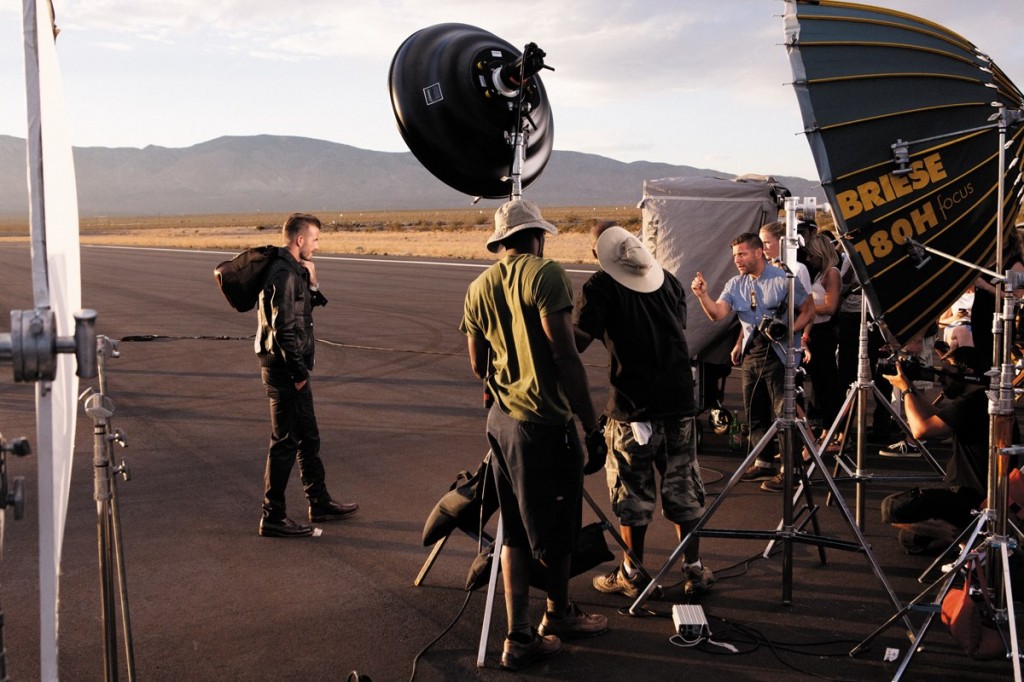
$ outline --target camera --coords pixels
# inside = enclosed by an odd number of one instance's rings
[[[758,331],[770,340],[774,342],[782,342],[786,340],[788,329],[786,322],[776,317],[765,316],[761,320],[757,327]]]
[[[989,387],[989,376],[983,375],[969,374],[955,366],[945,365],[940,369],[926,364],[919,358],[915,356],[900,357],[897,353],[885,358],[879,358],[877,368],[881,374],[892,375],[897,374],[897,362],[903,370],[903,375],[910,381],[924,381],[941,382],[944,375],[969,385]]]
[[[919,358],[915,356],[908,356],[901,358],[896,353],[886,358],[879,358],[877,368],[881,374],[892,375],[897,374],[897,362],[902,367],[903,375],[910,381],[936,381],[940,373],[933,367],[926,364]]]

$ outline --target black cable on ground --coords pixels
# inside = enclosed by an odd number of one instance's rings
[[[411,674],[409,680],[413,682],[417,671],[416,670],[419,659],[435,644],[447,634],[457,623],[461,618],[467,607],[474,591],[467,591],[466,597],[458,612],[450,623],[414,657],[413,661]]]
[[[742,624],[731,622],[724,618],[709,615],[709,618],[721,621],[726,627],[724,631],[718,631],[712,643],[722,641],[723,637],[735,633],[733,640],[743,644],[748,644],[751,648],[726,653],[722,651],[699,646],[698,650],[715,655],[736,655],[753,653],[762,646],[767,646],[778,661],[789,669],[814,678],[844,682],[844,678],[832,677],[799,667],[784,659],[781,654],[786,653],[824,658],[848,657],[849,653],[848,645],[857,640],[834,639],[803,643],[773,641],[762,634],[759,630]],[[844,644],[842,651],[829,652],[807,651],[809,647],[819,647]]]
[[[679,635],[674,635],[668,640],[675,645],[695,649],[708,654],[733,656],[753,653],[763,646],[767,646],[779,662],[791,670],[816,678],[844,682],[841,678],[830,677],[796,666],[782,658],[782,653],[815,656],[820,658],[845,657],[849,655],[849,644],[855,644],[858,640],[832,639],[808,642],[786,642],[772,641],[754,628],[709,614],[706,618],[719,621],[726,627],[711,633],[715,636],[702,636],[693,640],[685,640]],[[743,576],[752,562],[765,558],[759,553],[716,571],[716,583]],[[833,652],[807,651],[813,647],[819,648],[831,645],[843,645],[842,650]],[[671,613],[645,610],[642,615],[670,619]],[[631,615],[626,607],[618,611],[622,615]],[[735,644],[748,645],[742,649],[737,648]],[[740,572],[728,573],[741,566]],[[732,636],[729,642],[724,640]],[[677,587],[679,583],[669,587]]]
[[[451,622],[414,657],[411,671],[410,682],[414,680],[419,659],[459,622],[467,607],[474,590],[467,587],[467,595],[461,607]],[[486,485],[486,478],[492,475],[490,468],[490,452],[484,459],[488,466],[486,470],[482,473],[479,493],[480,499],[477,535],[477,550],[478,556],[482,553],[484,541],[484,530],[486,523],[484,516],[484,508]],[[501,548],[491,544],[491,561],[500,561]]]
[[[255,335],[241,336],[212,335],[176,336],[156,334],[135,334],[126,336],[116,340],[125,342],[175,341],[190,340],[251,341]],[[371,346],[338,342],[326,339],[316,338],[317,343],[333,347],[382,352],[448,356],[453,357],[465,357],[465,352],[434,351],[415,349],[404,349],[391,347]],[[585,366],[602,367],[608,367],[607,364],[584,363]]]

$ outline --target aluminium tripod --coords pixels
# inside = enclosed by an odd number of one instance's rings
[[[840,452],[836,454],[832,475],[837,478],[841,468],[846,474],[841,480],[853,480],[855,484],[855,517],[858,527],[863,530],[865,522],[865,506],[864,483],[872,481],[906,481],[941,480],[945,472],[942,467],[922,443],[912,435],[910,427],[873,382],[869,357],[869,336],[867,316],[866,296],[861,293],[857,381],[850,385],[845,399],[836,417],[821,442],[818,454],[822,454],[842,425],[842,444]],[[920,451],[922,457],[937,474],[924,476],[876,475],[865,472],[864,467],[867,444],[867,428],[868,398],[873,395],[877,403],[884,407],[900,429]],[[857,432],[856,461],[851,463],[845,454],[849,441],[850,428],[854,414],[856,418]]]
[[[795,319],[795,279],[792,272],[787,272],[788,322],[784,384],[784,403],[783,416],[775,421],[741,464],[695,526],[680,543],[654,578],[629,609],[630,615],[639,615],[639,610],[654,591],[655,587],[678,560],[692,540],[698,536],[737,538],[757,538],[781,541],[783,549],[783,578],[782,601],[787,605],[792,603],[793,541],[817,545],[823,563],[825,547],[863,552],[893,603],[899,608],[899,600],[851,515],[832,477],[824,467],[805,422],[796,418],[794,325]],[[781,527],[775,530],[705,530],[705,526],[738,482],[745,470],[767,446],[776,434],[780,434],[783,465],[783,515]],[[798,470],[803,494],[811,505],[811,494],[801,458],[796,456],[795,440],[798,436],[808,447],[811,465],[820,470],[843,516],[858,541],[853,543],[821,536],[813,510],[811,519],[814,525],[815,534],[807,534],[794,526],[794,475]],[[797,212],[800,208],[799,198],[792,197],[785,199],[787,256],[795,252]]]
[[[127,443],[124,433],[119,429],[112,429],[110,418],[114,415],[114,404],[107,394],[105,367],[105,357],[118,357],[117,342],[103,336],[97,336],[98,374],[99,391],[88,389],[82,393],[85,412],[94,421],[94,498],[96,502],[98,553],[101,600],[101,622],[103,630],[105,680],[109,681],[118,679],[117,653],[116,606],[114,599],[115,570],[121,609],[121,617],[128,677],[130,681],[136,679],[133,644],[129,610],[127,586],[117,494],[116,477],[121,476],[126,481],[130,479],[130,472],[123,459],[119,465],[113,464],[113,443],[126,448]]]
[[[1016,541],[1008,536],[1008,492],[1011,455],[1020,455],[1024,448],[1011,447],[1014,406],[1014,369],[1012,361],[1014,308],[1017,302],[1011,292],[1024,287],[1024,276],[1011,270],[1003,272],[1005,215],[1007,134],[1009,126],[1024,123],[1024,110],[1010,110],[996,101],[998,112],[988,119],[996,122],[979,129],[994,128],[998,131],[998,177],[996,197],[996,272],[907,238],[907,247],[936,255],[994,277],[996,309],[1002,313],[993,317],[993,366],[988,375],[999,380],[997,390],[988,390],[989,408],[989,452],[986,508],[980,513],[969,538],[948,576],[940,578],[850,652],[853,656],[890,624],[916,606],[932,588],[940,587],[922,627],[912,633],[913,641],[892,680],[898,680],[909,665],[934,617],[936,607],[940,607],[958,572],[972,557],[971,546],[984,531],[985,539],[979,549],[984,549],[987,560],[988,584],[995,599],[993,618],[996,624],[1008,623],[1008,648],[1016,682],[1022,682],[1021,659],[1009,571],[1009,552],[1016,548]],[[908,153],[911,145],[960,134],[956,132],[915,142],[899,141],[893,145],[894,152]]]
[[[892,680],[899,680],[911,662],[961,568],[983,556],[987,556],[988,583],[995,597],[993,618],[996,624],[1006,623],[1009,629],[1003,643],[1008,647],[1016,682],[1022,681],[1020,655],[1009,568],[1009,553],[1017,548],[1017,540],[1008,536],[1008,497],[1007,490],[1011,456],[1024,454],[1024,447],[1008,447],[1011,438],[1013,414],[1013,365],[1008,361],[1013,335],[1003,333],[1012,320],[1015,302],[1011,296],[1003,300],[1003,314],[994,318],[993,336],[995,343],[994,354],[1001,353],[1004,361],[989,374],[999,375],[1000,383],[997,390],[989,391],[990,443],[988,504],[978,515],[977,520],[954,541],[954,546],[966,536],[966,540],[950,571],[936,580],[850,652],[854,656],[899,618],[916,609],[927,613],[922,626],[911,632],[912,641]],[[922,606],[926,596],[938,587],[934,600]],[[997,287],[997,301],[1001,296],[1002,282]],[[982,543],[972,550],[979,537],[983,537]]]

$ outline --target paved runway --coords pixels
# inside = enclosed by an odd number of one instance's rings
[[[429,551],[421,543],[422,522],[460,469],[475,469],[485,452],[484,413],[458,328],[464,289],[483,267],[473,263],[318,256],[319,279],[330,304],[317,312],[317,366],[312,380],[330,489],[338,500],[360,502],[360,513],[347,521],[324,525],[320,537],[295,541],[257,537],[269,418],[251,342],[256,315],[232,312],[213,283],[212,269],[225,253],[86,247],[83,251],[83,304],[98,311],[98,332],[120,341],[120,358],[108,361],[108,391],[117,408],[112,423],[126,432],[132,479],[118,485],[137,671],[142,680],[343,680],[352,669],[378,680],[408,680],[415,655],[450,624],[467,598],[462,586],[476,546],[467,535],[454,535],[421,587],[411,585]],[[574,579],[570,590],[584,608],[609,615],[612,630],[602,637],[569,644],[563,654],[516,677],[496,669],[504,630],[504,604],[498,594],[485,669],[475,666],[485,598],[474,592],[462,617],[419,661],[416,680],[535,678],[585,680],[692,678],[706,680],[889,679],[897,669],[886,649],[907,650],[903,627],[889,628],[857,659],[846,653],[895,612],[863,553],[828,550],[828,564],[820,564],[815,546],[794,542],[793,604],[782,605],[782,561],[778,555],[756,561],[764,541],[704,537],[701,554],[721,579],[702,602],[715,640],[735,646],[738,654],[718,646],[673,647],[669,604],[683,600],[677,589],[648,604],[657,615],[641,618],[617,614],[628,601],[593,591],[589,581],[612,563]],[[66,680],[100,679],[103,673],[90,419],[81,416],[61,579],[60,672]],[[28,511],[22,521],[7,512],[0,581],[8,674],[14,679],[39,678],[35,457],[9,460],[10,474],[27,477]],[[970,661],[936,620],[904,680],[1007,680],[1009,663]],[[867,541],[903,603],[923,589],[915,578],[929,561],[900,553],[892,532],[877,522],[878,499],[895,489],[891,483],[868,487]],[[773,530],[781,514],[782,499],[742,483],[729,493],[708,528]],[[0,246],[0,313],[32,307],[28,246]],[[13,383],[8,366],[0,366],[0,434],[34,438],[33,388]],[[710,492],[717,493],[742,460],[717,435],[706,432],[701,460]],[[667,522],[657,518],[648,539],[648,567],[656,571],[677,543]],[[584,354],[598,406],[605,401],[607,363],[601,346]],[[835,506],[818,511],[823,533],[846,540],[854,539]],[[924,474],[921,463],[875,458],[869,464],[884,473],[898,466]],[[587,479],[587,489],[608,513],[603,475]],[[289,489],[290,512],[298,517],[305,509],[295,475]],[[588,277],[586,271],[572,271],[576,288]],[[544,602],[536,592],[533,605],[539,621]],[[737,387],[730,378],[729,397],[737,408]],[[679,582],[674,568],[665,584]]]

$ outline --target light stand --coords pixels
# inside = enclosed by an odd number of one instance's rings
[[[24,438],[13,439],[9,442],[5,441],[0,433],[0,550],[2,550],[5,521],[5,516],[2,511],[9,505],[14,505],[14,517],[17,521],[23,518],[24,510],[24,477],[19,477],[9,480],[7,469],[7,454],[23,457],[31,453],[30,443]],[[7,682],[8,678],[7,669],[6,650],[3,638],[3,626],[4,622],[2,610],[0,610],[0,682]],[[13,490],[9,492],[9,482]]]
[[[99,572],[101,597],[101,620],[103,632],[105,681],[115,681],[118,677],[117,656],[116,605],[114,599],[115,571],[119,593],[128,680],[135,680],[135,668],[120,520],[117,498],[116,476],[120,475],[125,481],[130,480],[130,472],[124,459],[119,465],[113,465],[113,443],[127,447],[125,435],[120,429],[112,429],[111,418],[114,413],[114,404],[107,394],[105,370],[105,357],[119,357],[116,341],[100,335],[97,340],[99,392],[88,389],[81,394],[85,404],[85,412],[94,421],[94,498],[96,502]]]
[[[783,417],[775,421],[731,477],[723,490],[669,557],[665,564],[630,607],[630,615],[641,615],[641,608],[665,575],[683,554],[686,548],[695,537],[752,538],[783,542],[783,603],[789,605],[792,601],[792,542],[799,542],[817,545],[824,564],[824,547],[863,552],[893,603],[899,608],[898,599],[841,496],[832,477],[824,467],[805,422],[796,418],[795,380],[796,350],[794,346],[795,299],[795,277],[790,271],[787,275],[788,322],[784,386],[785,395]],[[744,471],[768,445],[776,434],[780,434],[783,465],[783,516],[780,528],[768,531],[750,530],[705,530],[705,526],[741,478]],[[799,471],[803,493],[812,509],[811,494],[802,460],[796,454],[795,440],[799,436],[808,447],[812,464],[820,470],[837,503],[838,508],[857,539],[856,544],[821,536],[813,510],[812,519],[815,535],[806,534],[793,526],[794,472]],[[796,216],[801,207],[799,198],[789,196],[785,203],[787,235],[787,246],[797,244]]]
[[[865,526],[865,506],[864,483],[872,481],[906,481],[939,480],[944,476],[944,469],[921,442],[914,438],[909,427],[873,382],[868,349],[869,339],[866,298],[862,292],[861,301],[857,381],[850,386],[845,399],[835,419],[821,442],[819,456],[843,423],[842,451],[836,455],[833,476],[837,476],[841,468],[846,474],[842,480],[853,480],[855,484],[855,517],[858,527],[863,530]],[[875,475],[865,472],[864,467],[867,444],[866,440],[867,428],[868,398],[872,395],[883,406],[919,451],[937,475],[925,476]],[[844,454],[848,441],[849,428],[855,404],[856,405],[857,437],[855,469],[851,469],[850,464]]]
[[[1003,275],[1003,248],[1006,138],[1009,126],[1024,121],[1024,111],[1007,109],[1000,103],[993,103],[999,110],[989,119],[997,122],[984,128],[998,128],[998,175],[996,229],[996,273],[908,239],[909,245],[996,277],[995,298],[997,311],[1003,312],[993,318],[993,369],[987,374],[994,379],[998,376],[998,389],[987,391],[989,402],[989,460],[987,505],[979,514],[968,541],[950,573],[934,583],[849,653],[854,655],[899,617],[903,616],[936,586],[940,587],[922,627],[913,633],[913,642],[893,679],[898,680],[909,665],[934,617],[936,606],[940,606],[958,573],[971,557],[973,544],[983,532],[986,536],[980,548],[986,550],[987,560],[988,584],[995,597],[995,624],[1008,623],[1010,656],[1016,682],[1021,682],[1022,674],[1011,583],[1009,577],[1009,553],[1016,548],[1016,540],[1007,536],[1008,518],[1008,483],[1011,455],[1022,453],[1024,449],[1011,447],[1014,406],[1013,396],[1012,325],[1016,300],[1011,292],[1004,300],[1004,294],[1024,286],[1024,280],[1018,272],[1006,271]],[[902,149],[903,159],[897,158],[897,163],[908,158],[907,149]],[[906,146],[913,143],[898,141],[900,145]]]
[[[530,43],[525,46],[522,56],[514,64],[507,64],[495,70],[491,79],[503,93],[516,98],[515,128],[505,135],[512,148],[512,158],[509,175],[501,179],[511,183],[510,199],[514,200],[522,198],[522,171],[525,163],[529,132],[523,122],[529,120],[530,110],[524,111],[524,104],[529,107],[526,101],[526,81],[542,69],[554,70],[543,63],[545,53],[534,43]]]
[[[1008,623],[1010,652],[1016,682],[1021,682],[1020,655],[1009,570],[1009,553],[1017,548],[1016,540],[1007,536],[1007,489],[1010,457],[1024,454],[1024,447],[1002,447],[998,445],[1003,436],[1004,420],[1009,422],[1006,434],[1008,442],[1013,412],[1012,364],[1003,363],[998,391],[989,391],[990,435],[997,434],[997,448],[990,450],[988,506],[978,513],[977,520],[954,541],[954,545],[966,537],[963,547],[948,573],[932,583],[897,613],[849,652],[854,657],[887,628],[910,611],[917,609],[928,613],[921,627],[911,631],[912,643],[892,680],[899,680],[911,662],[961,568],[986,553],[987,558],[988,584],[996,597],[994,619],[997,624]],[[994,320],[994,335],[997,350],[1003,326],[1012,323],[1014,302],[1012,295],[1004,300],[1003,313]],[[1002,352],[1007,358],[1013,340],[1008,333]],[[921,607],[928,593],[937,588],[936,596],[931,602]],[[978,538],[985,536],[978,548],[972,549]],[[997,297],[1003,285],[1001,281],[997,287]]]

